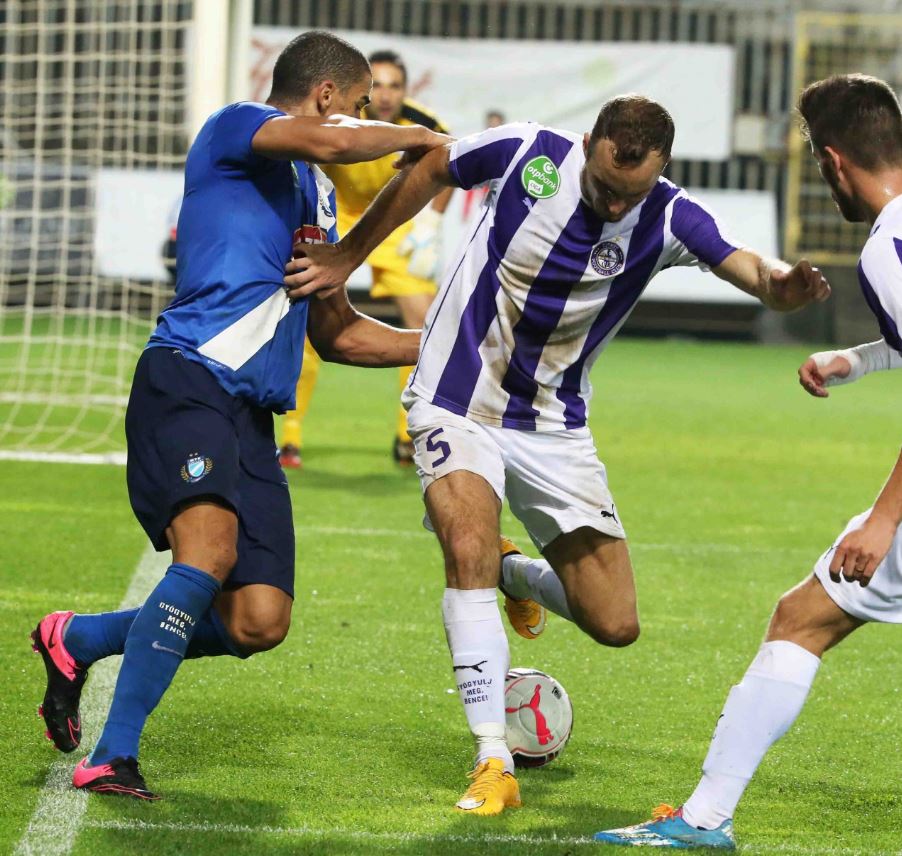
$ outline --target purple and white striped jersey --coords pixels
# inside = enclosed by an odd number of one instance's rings
[[[884,207],[875,221],[861,254],[858,266],[858,279],[866,301],[876,317],[882,336],[889,347],[902,354],[902,270],[902,196],[893,199]]]
[[[465,189],[496,179],[484,208],[452,258],[426,322],[419,360],[409,386],[417,395],[448,410],[488,424],[524,430],[551,431],[585,426],[591,389],[588,378],[593,362],[625,321],[649,281],[659,270],[676,265],[718,266],[738,246],[724,237],[713,215],[681,189],[661,177],[647,198],[619,222],[605,222],[581,199],[579,176],[585,162],[581,135],[528,123],[509,124],[458,140],[451,148],[450,170],[458,185]]]

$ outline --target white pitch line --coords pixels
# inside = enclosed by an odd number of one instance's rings
[[[269,835],[299,838],[330,839],[347,839],[361,841],[388,841],[402,843],[496,844],[527,845],[532,849],[538,846],[555,844],[569,846],[596,844],[591,836],[567,836],[524,834],[502,834],[494,833],[463,835],[452,833],[437,833],[383,832],[335,827],[331,828],[258,826],[237,824],[197,823],[135,820],[88,820],[83,823],[84,828],[123,831],[148,831],[250,835]],[[739,851],[746,853],[814,854],[818,856],[861,856],[862,850],[847,848],[832,848],[819,845],[806,846],[801,844],[783,843],[775,845],[763,844],[739,845]],[[868,850],[868,856],[900,856],[902,851]]]
[[[577,837],[522,834],[496,834],[492,833],[465,835],[450,833],[418,833],[343,829],[345,828],[282,827],[230,824],[135,821],[100,820],[86,822],[84,827],[128,831],[163,831],[170,832],[263,835],[276,835],[301,838],[335,838],[368,841],[384,840],[402,843],[425,842],[479,844],[501,843],[534,845],[555,844],[572,845],[593,843],[591,836]]]
[[[101,465],[111,465],[124,466],[126,462],[126,452],[90,453],[38,452],[10,450],[0,450],[0,460],[53,463]]]
[[[806,555],[813,555],[811,549],[803,547],[790,548],[764,545],[743,545],[721,542],[666,542],[662,543],[631,541],[629,545],[631,550],[672,551],[685,553],[698,552],[712,552],[754,554],[777,552],[784,554],[796,553]],[[411,538],[434,538],[433,533],[414,527],[409,529],[363,528],[298,524],[295,528],[298,534],[311,534],[331,536]]]
[[[82,824],[88,798],[87,792],[74,789],[71,784],[73,760],[66,755],[55,760],[49,771],[35,810],[23,835],[13,852],[18,856],[65,856],[70,853]],[[82,751],[74,753],[79,759],[94,746],[106,717],[118,674],[121,656],[107,658],[93,666],[80,706],[83,725]],[[123,609],[142,604],[169,564],[169,553],[158,553],[148,544],[137,566],[128,588],[118,608]]]
[[[342,536],[379,537],[406,538],[433,538],[434,534],[424,529],[411,528],[402,530],[378,528],[363,528],[311,525],[298,525],[295,530],[300,533]]]

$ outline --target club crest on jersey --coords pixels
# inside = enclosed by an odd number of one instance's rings
[[[211,458],[193,452],[182,467],[180,473],[183,480],[189,483],[196,483],[205,477],[213,469],[213,462]]]
[[[623,268],[625,255],[618,242],[612,241],[604,241],[594,248],[591,255],[591,265],[595,272],[601,276],[611,276],[617,273]]]
[[[560,187],[560,176],[557,168],[547,156],[542,155],[534,158],[527,162],[523,169],[521,176],[523,187],[530,196],[536,199],[547,199],[556,195]]]

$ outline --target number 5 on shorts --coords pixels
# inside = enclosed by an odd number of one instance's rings
[[[426,437],[426,447],[429,452],[441,452],[441,456],[430,463],[431,467],[435,468],[444,463],[449,457],[451,453],[450,445],[445,440],[435,440],[437,436],[443,433],[444,428],[437,428]]]

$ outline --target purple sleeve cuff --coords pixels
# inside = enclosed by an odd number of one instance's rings
[[[686,246],[687,250],[701,262],[711,268],[718,266],[728,255],[740,248],[723,238],[715,218],[702,206],[688,198],[680,197],[674,201],[671,220],[671,233]]]

